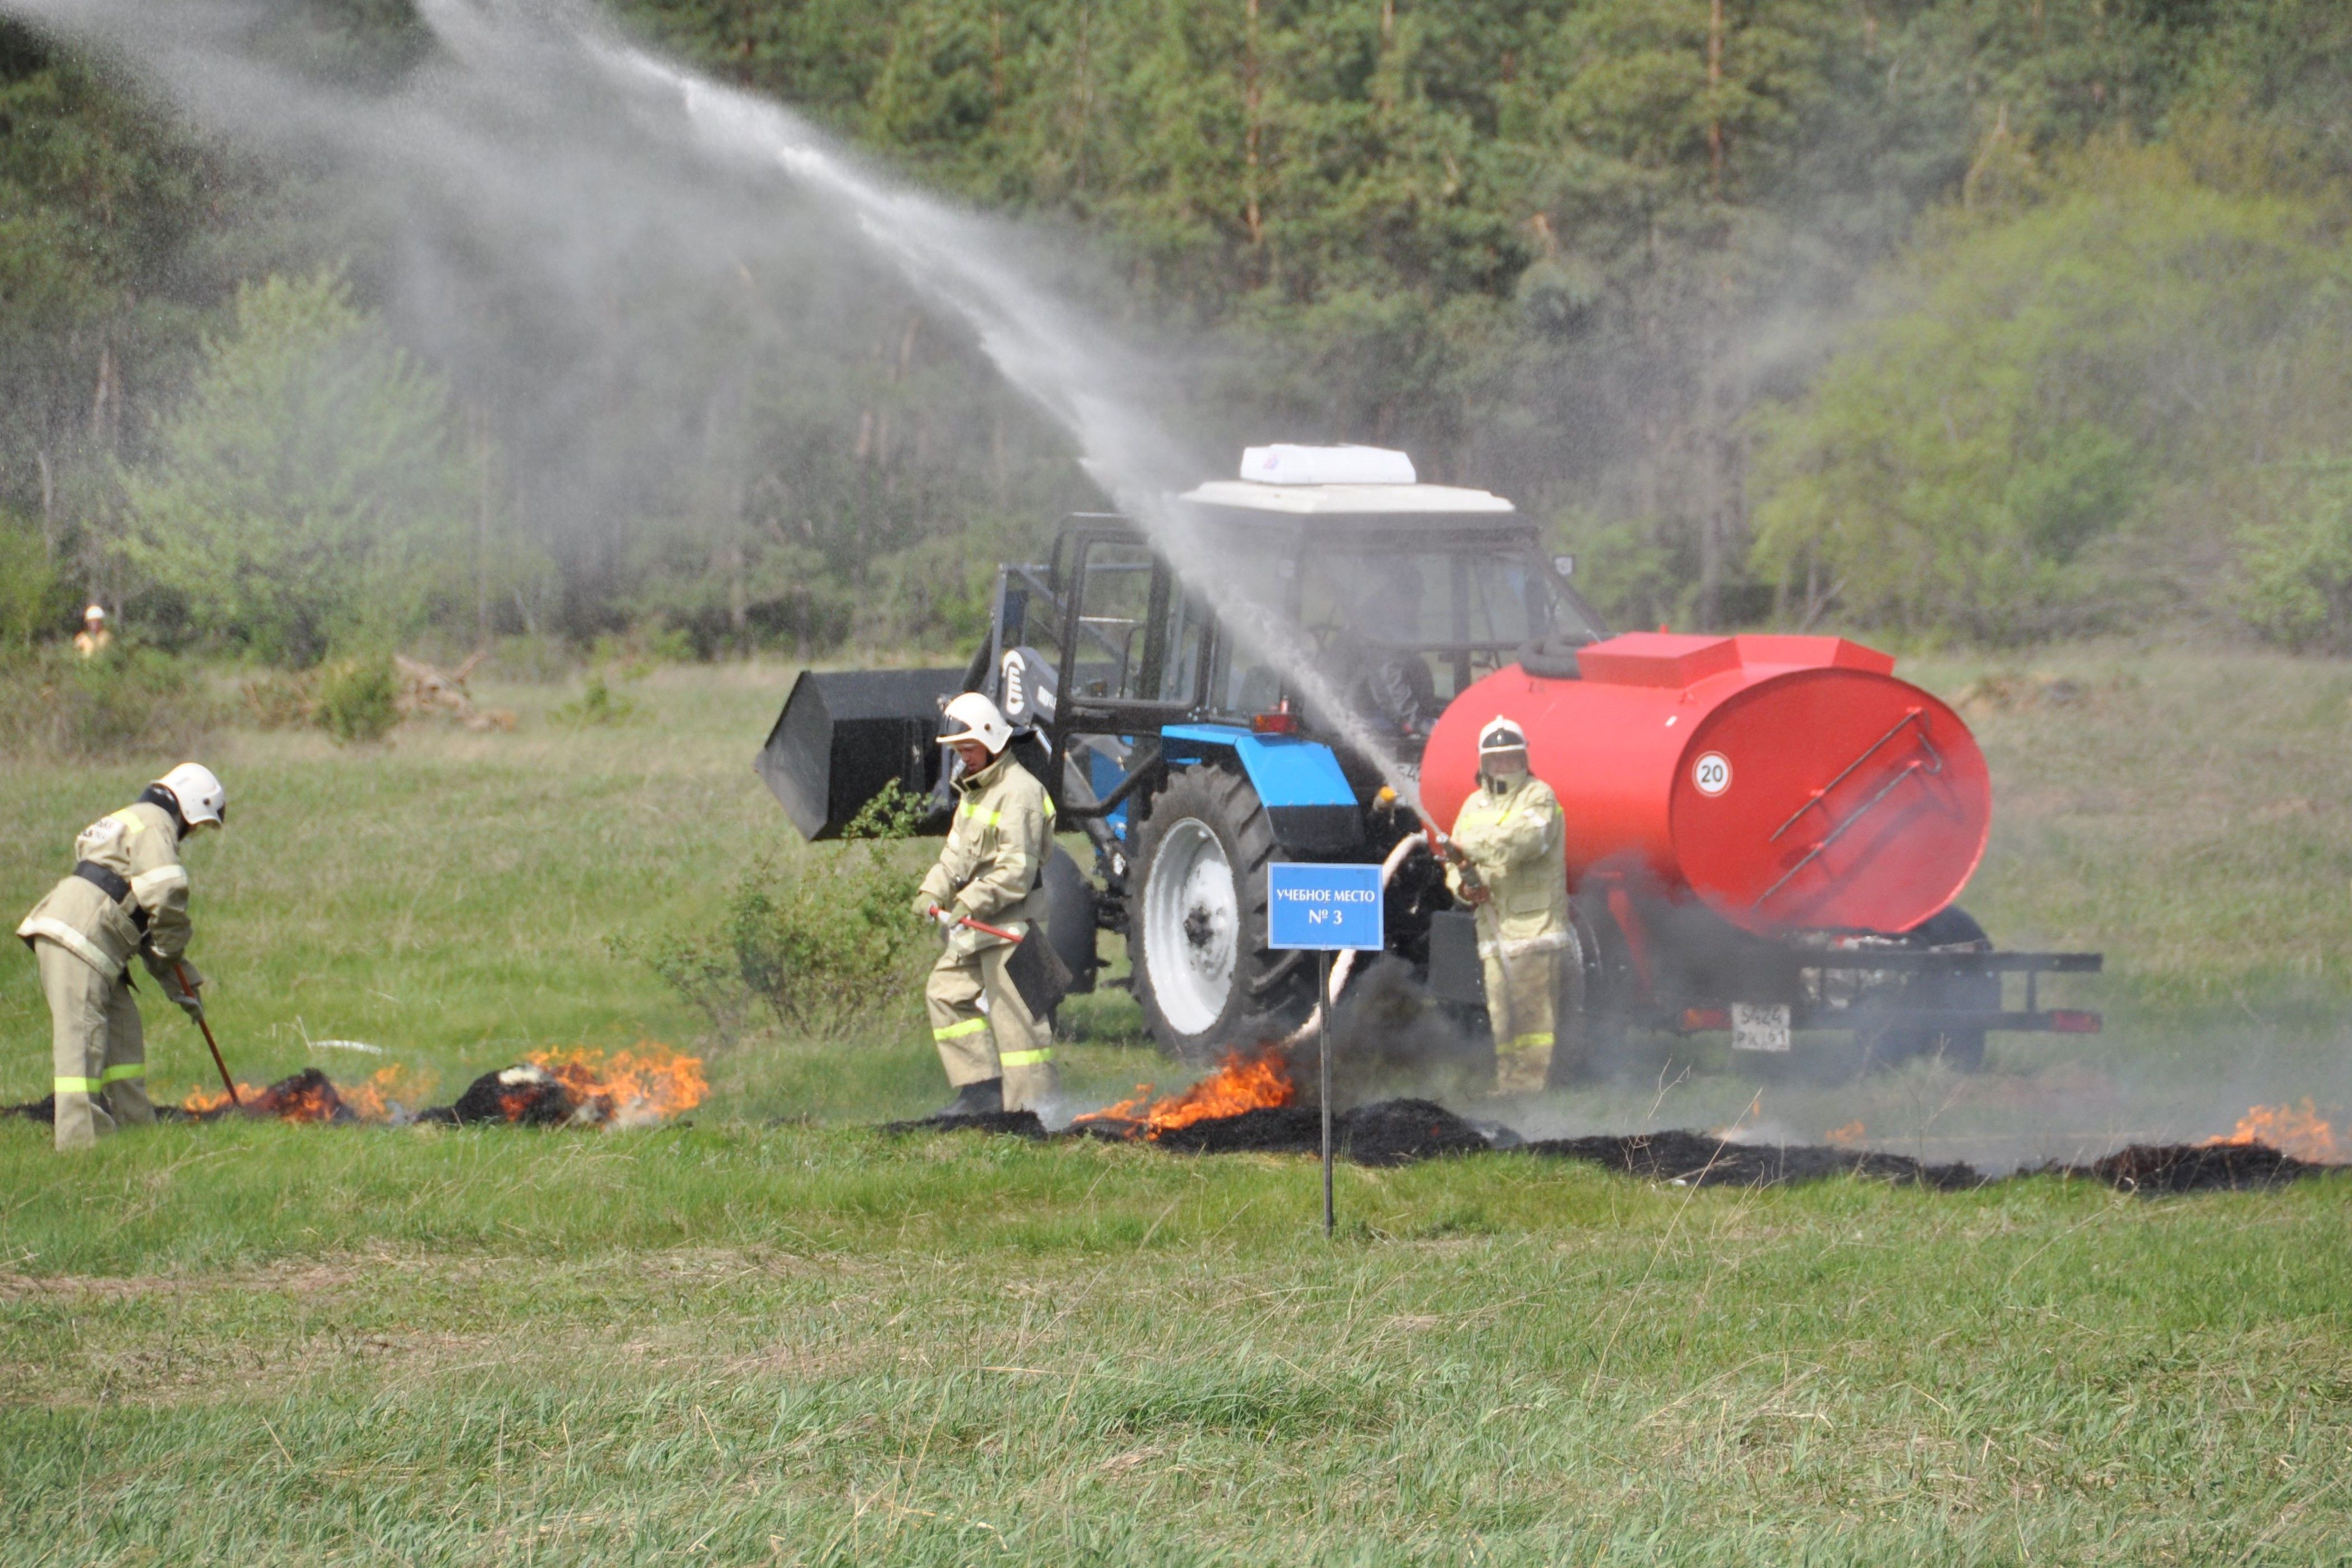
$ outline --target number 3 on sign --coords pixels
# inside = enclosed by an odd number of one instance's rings
[[[1695,787],[1703,795],[1711,797],[1722,795],[1730,786],[1732,775],[1731,766],[1727,757],[1720,752],[1709,752],[1700,756],[1694,764],[1692,777]]]

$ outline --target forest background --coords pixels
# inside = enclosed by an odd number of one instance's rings
[[[2352,13],[2328,0],[614,0],[615,20],[699,68],[794,104],[908,181],[1021,220],[1043,249],[1085,259],[1069,286],[1181,371],[1167,417],[1224,470],[1245,440],[1360,440],[1409,449],[1425,478],[1497,489],[1545,521],[1590,596],[1622,625],[1842,626],[1900,639],[2001,643],[2150,628],[2352,649]],[[954,647],[977,627],[995,560],[1036,554],[1062,513],[1101,504],[1054,430],[1004,391],[965,336],[885,289],[852,300],[821,339],[735,331],[741,303],[647,290],[610,309],[655,325],[660,361],[604,367],[590,395],[558,396],[562,356],[437,352],[553,332],[538,300],[483,294],[454,322],[402,293],[383,219],[343,173],[245,147],[188,122],[136,77],[16,21],[0,20],[0,642],[24,653],[66,635],[95,595],[143,643],[302,668],[341,647],[630,638],[696,654]],[[404,0],[287,0],[256,47],[355,100],[399,92],[440,47]]]

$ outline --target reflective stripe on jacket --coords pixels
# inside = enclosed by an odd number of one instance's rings
[[[81,876],[67,875],[35,906],[16,930],[22,939],[49,939],[110,977],[122,973],[132,955],[144,951],[150,968],[161,973],[182,956],[193,933],[188,911],[189,879],[179,858],[179,834],[171,814],[159,805],[143,801],[108,815],[83,831],[73,847],[76,860],[93,862],[129,884],[131,899],[147,918],[144,937],[125,904]]]
[[[1564,854],[1564,819],[1555,795],[1543,782],[1529,773],[1498,793],[1483,778],[1464,805],[1452,833],[1453,841],[1470,858],[1492,898],[1479,913],[1498,929],[1481,931],[1482,940],[1517,942],[1569,929],[1570,911]],[[1461,892],[1458,868],[1448,867],[1448,883],[1458,898]]]
[[[956,915],[1017,931],[1044,913],[1044,900],[1038,885],[1045,858],[1051,853],[1051,806],[1043,785],[1007,752],[979,772],[957,782],[960,800],[939,860],[922,880],[918,905],[938,905]],[[950,939],[956,942],[992,941],[964,927]]]

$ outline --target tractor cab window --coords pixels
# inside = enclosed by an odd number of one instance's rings
[[[1286,552],[1235,551],[1216,606],[1222,634],[1216,639],[1207,706],[1226,715],[1252,715],[1274,710],[1286,694],[1283,651],[1298,644],[1295,605],[1300,563]]]
[[[1175,587],[1171,574],[1150,550],[1139,544],[1097,540],[1086,546],[1077,574],[1078,637],[1070,679],[1075,689],[1087,696],[1107,700],[1190,701],[1194,688],[1206,619],[1199,605]]]
[[[1168,594],[1160,684],[1153,695],[1163,700],[1189,702],[1194,699],[1200,670],[1202,645],[1213,622],[1212,614],[1195,595],[1176,587]]]
[[[1327,670],[1360,711],[1405,734],[1424,734],[1448,701],[1474,681],[1507,664],[1528,641],[1564,632],[1594,633],[1529,552],[1515,542],[1325,554],[1304,562],[1299,616]]]

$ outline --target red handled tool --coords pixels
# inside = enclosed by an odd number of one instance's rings
[[[1008,930],[985,923],[968,916],[953,918],[953,922],[983,934],[989,935],[1009,942],[1018,943],[1025,940],[1021,934],[1013,932]]]
[[[236,1085],[226,1065],[220,1049],[205,1018],[199,1013],[195,1019],[211,1052],[233,1107],[241,1110],[241,1104]],[[191,982],[184,965],[174,960],[174,970],[184,994],[194,997],[197,989]]]

